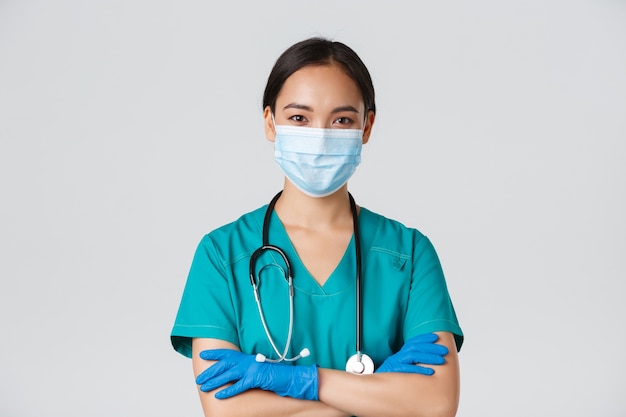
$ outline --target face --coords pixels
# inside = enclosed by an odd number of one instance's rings
[[[342,69],[338,64],[303,67],[287,78],[276,100],[275,121],[276,125],[286,125],[318,128],[363,129],[363,144],[368,141],[375,115],[371,111],[366,116],[362,95],[357,85]],[[264,110],[265,129],[268,140],[273,141],[275,137],[274,125],[272,119],[271,109],[267,106]]]

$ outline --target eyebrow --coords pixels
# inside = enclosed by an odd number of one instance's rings
[[[346,111],[351,112],[358,114],[359,112],[356,108],[350,105],[344,105],[346,106],[341,106],[334,109],[333,109],[331,113],[337,113]],[[314,110],[309,106],[305,105],[296,103],[290,103],[283,108],[283,110],[291,108],[304,110],[313,112],[312,111]]]

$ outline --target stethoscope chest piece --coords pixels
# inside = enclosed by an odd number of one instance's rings
[[[361,353],[362,354],[357,353],[349,358],[346,364],[346,372],[357,374],[372,374],[374,371],[374,364],[372,360],[368,355]]]

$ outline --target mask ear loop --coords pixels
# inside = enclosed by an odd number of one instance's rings
[[[364,119],[363,126],[361,129],[361,138],[363,141],[363,137],[365,129],[367,126],[368,121],[368,117],[369,111],[366,111],[365,114]]]
[[[274,131],[274,145],[276,142],[276,138],[278,134],[277,131],[277,127],[275,119],[275,116],[273,112],[271,114],[272,123]]]

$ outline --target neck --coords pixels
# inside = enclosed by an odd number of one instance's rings
[[[282,222],[286,225],[292,225],[308,229],[318,229],[343,225],[348,221],[350,226],[352,223],[352,216],[347,188],[346,184],[336,192],[326,197],[319,198],[311,197],[303,193],[286,179],[283,192],[276,204],[275,210]]]

